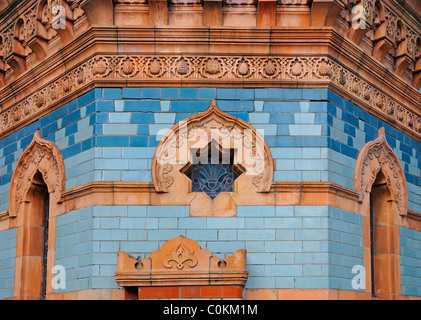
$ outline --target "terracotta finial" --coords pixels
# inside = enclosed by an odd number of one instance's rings
[[[216,107],[217,109],[217,106],[216,99],[212,99],[210,106],[210,107],[215,108]]]

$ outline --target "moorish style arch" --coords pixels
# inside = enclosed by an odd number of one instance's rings
[[[386,140],[384,128],[379,128],[379,137],[375,140],[367,143],[362,149],[357,160],[355,174],[355,187],[359,194],[360,201],[364,201],[370,192],[378,174],[381,171],[385,178],[389,189],[392,194],[394,203],[395,201],[400,216],[406,216],[408,208],[408,199],[406,181],[404,172],[400,162],[396,155]]]
[[[157,147],[152,164],[152,174],[153,184],[157,193],[153,194],[152,203],[157,204],[163,203],[175,205],[190,205],[190,215],[211,216],[230,216],[235,215],[237,205],[251,205],[268,203],[274,195],[269,192],[272,186],[273,172],[273,161],[270,150],[261,133],[245,121],[221,111],[216,104],[215,100],[212,100],[210,107],[202,113],[190,117],[173,126],[165,135]],[[209,197],[205,192],[195,192],[188,174],[199,161],[206,160],[210,157],[219,158],[231,165],[238,178],[232,178],[233,188],[230,192],[221,192],[214,198]]]
[[[17,228],[17,234],[15,272],[14,297],[21,299],[45,299],[47,294],[52,293],[51,278],[53,274],[46,271],[53,269],[55,253],[55,232],[57,207],[61,202],[62,194],[65,188],[65,169],[63,159],[59,149],[54,143],[41,139],[39,132],[37,130],[32,141],[19,158],[10,183],[9,204],[9,214],[11,218],[11,225]]]
[[[365,290],[371,292],[373,299],[394,299],[401,294],[400,241],[400,227],[407,224],[408,199],[405,175],[399,160],[386,140],[384,128],[380,128],[378,138],[366,144],[362,149],[356,163],[355,186],[359,194],[363,219],[363,237],[365,280]]]

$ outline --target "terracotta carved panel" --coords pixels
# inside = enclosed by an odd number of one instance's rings
[[[244,286],[248,277],[248,272],[246,268],[246,250],[240,249],[235,251],[232,256],[226,257],[224,261],[214,255],[209,251],[201,248],[197,242],[179,235],[178,237],[168,241],[162,245],[161,249],[151,253],[150,256],[140,261],[125,252],[118,251],[117,270],[115,274],[115,278],[119,286],[179,286],[226,285],[237,285]]]
[[[392,195],[392,199],[396,203],[398,210],[400,216],[406,216],[408,209],[408,199],[406,181],[404,172],[399,160],[396,155],[388,144],[386,140],[384,128],[379,128],[379,138],[366,144],[361,151],[357,161],[355,175],[355,187],[359,194],[359,198],[361,202],[367,198],[370,192],[379,172],[382,172],[386,180],[387,185]]]
[[[9,198],[9,214],[12,218],[18,216],[22,210],[24,201],[32,180],[37,171],[41,173],[44,181],[48,188],[48,192],[50,195],[50,201],[54,204],[59,203],[63,192],[65,188],[65,172],[64,163],[60,151],[56,145],[49,141],[41,139],[39,132],[37,130],[31,143],[22,154],[19,159],[11,179]]]

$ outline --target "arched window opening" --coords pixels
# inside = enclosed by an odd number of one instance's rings
[[[38,170],[32,179],[27,195],[25,203],[25,217],[26,223],[21,227],[24,238],[28,239],[22,255],[28,267],[25,281],[22,281],[23,286],[21,294],[26,297],[38,299],[45,299],[46,295],[47,262],[48,248],[48,234],[49,212],[49,195],[47,186],[41,174]]]
[[[380,170],[372,187],[370,195],[370,240],[371,262],[371,275],[372,295],[374,298],[382,295],[392,294],[395,290],[394,285],[394,256],[395,254],[394,249],[392,227],[391,215],[392,205],[391,194],[388,188],[386,180],[382,172]]]

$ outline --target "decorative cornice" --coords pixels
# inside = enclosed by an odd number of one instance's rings
[[[89,59],[10,108],[0,113],[0,138],[30,122],[75,94],[93,86],[161,86],[204,86],[215,85],[257,87],[277,83],[283,86],[295,86],[299,84],[309,87],[327,87],[339,92],[367,110],[377,115],[387,122],[398,127],[418,140],[421,140],[421,130],[420,115],[411,110],[366,81],[343,65],[328,57],[240,56],[150,55],[98,55]]]

